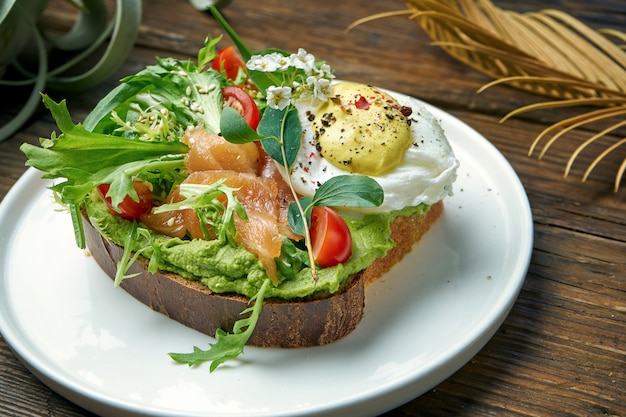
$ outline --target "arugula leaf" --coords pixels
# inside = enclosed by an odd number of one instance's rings
[[[286,279],[293,279],[299,271],[302,270],[303,266],[310,266],[310,259],[306,249],[302,249],[289,239],[284,237],[280,255],[276,260],[277,268]]]
[[[138,273],[127,275],[128,270],[136,260],[140,254],[140,251],[136,251],[134,257],[133,255],[137,233],[137,222],[133,221],[130,233],[128,235],[123,247],[124,249],[122,257],[117,264],[116,273],[114,281],[114,287],[118,287],[126,278],[131,278],[138,275]]]
[[[115,207],[128,194],[133,195],[134,191],[131,182],[132,177],[143,171],[166,167],[182,167],[183,154],[187,152],[187,146],[180,142],[160,142],[156,143],[131,140],[115,136],[89,132],[81,124],[73,125],[64,100],[58,104],[51,100],[48,96],[44,95],[44,102],[51,112],[62,132],[61,136],[42,140],[42,148],[29,144],[24,144],[19,148],[28,158],[26,165],[34,167],[44,172],[43,178],[63,178],[67,180],[50,187],[61,195],[61,199],[64,203],[77,204],[97,185],[107,182],[112,184],[112,199]]]
[[[113,207],[117,207],[128,194],[134,201],[138,201],[138,196],[132,184],[134,179],[140,177],[149,177],[151,172],[159,172],[162,180],[169,176],[169,183],[178,182],[183,179],[184,161],[184,155],[180,154],[178,155],[166,155],[156,159],[133,161],[116,167],[114,166],[103,169],[85,178],[84,182],[76,185],[72,185],[65,183],[53,186],[52,189],[56,190],[63,193],[63,198],[72,202],[81,201],[90,190],[101,184],[110,184],[110,188],[107,194],[111,199]]]
[[[114,287],[118,287],[125,279],[132,278],[140,274],[139,273],[127,274],[128,271],[141,255],[143,255],[149,249],[153,249],[149,258],[148,271],[152,273],[156,273],[161,259],[161,248],[154,235],[147,229],[138,225],[137,221],[132,220],[131,227],[123,246],[124,251],[121,258],[117,264],[114,282]],[[141,248],[137,249],[139,239],[139,235],[150,244]]]
[[[210,344],[210,348],[206,351],[194,346],[192,353],[169,353],[169,356],[175,361],[179,363],[185,363],[191,366],[195,366],[205,362],[210,362],[210,372],[213,372],[218,366],[227,361],[236,358],[243,352],[245,345],[251,336],[256,326],[262,310],[263,301],[266,290],[271,280],[266,279],[263,283],[257,294],[250,299],[250,303],[254,302],[254,306],[246,309],[241,313],[242,315],[250,313],[249,317],[237,321],[234,325],[232,333],[228,333],[219,328],[216,333],[216,343]]]

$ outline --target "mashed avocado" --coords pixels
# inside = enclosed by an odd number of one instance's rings
[[[194,240],[183,240],[156,234],[145,228],[138,235],[136,250],[145,249],[144,255],[149,259],[157,249],[160,255],[159,269],[173,272],[188,279],[201,282],[214,292],[221,293],[236,293],[251,297],[256,294],[267,276],[259,260],[252,254],[240,247],[233,247],[218,241]],[[353,254],[348,262],[332,267],[318,269],[319,281],[315,283],[307,266],[302,264],[297,255],[284,254],[281,259],[284,268],[278,270],[285,272],[285,264],[291,265],[291,273],[281,273],[280,284],[269,288],[265,297],[286,299],[300,298],[321,292],[335,293],[350,276],[367,267],[377,258],[384,256],[394,245],[390,237],[389,225],[396,216],[427,212],[429,206],[422,205],[390,214],[370,214],[361,219],[345,218],[353,238]],[[123,247],[132,227],[132,223],[110,214],[107,208],[99,197],[94,195],[85,201],[85,207],[92,224],[104,237]],[[284,252],[294,251],[293,245],[285,245]]]

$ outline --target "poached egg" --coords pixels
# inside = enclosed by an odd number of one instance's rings
[[[312,196],[321,184],[338,175],[367,175],[378,181],[384,192],[384,200],[381,206],[358,210],[362,212],[389,212],[424,203],[431,205],[452,194],[452,187],[459,164],[439,122],[419,100],[405,95],[351,82],[339,82],[334,84],[332,93],[328,101],[315,105],[311,100],[302,99],[295,103],[303,130],[301,148],[291,171],[294,188],[301,195]]]

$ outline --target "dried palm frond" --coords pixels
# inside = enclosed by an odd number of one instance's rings
[[[498,8],[488,0],[405,0],[407,10],[395,11],[367,17],[352,24],[350,28],[374,19],[403,15],[415,20],[436,44],[453,57],[495,79],[478,91],[482,91],[496,84],[504,84],[553,99],[549,101],[526,106],[509,113],[502,120],[530,111],[569,106],[586,106],[582,114],[568,118],[545,129],[531,144],[529,156],[546,136],[553,135],[544,145],[539,157],[540,159],[555,141],[572,130],[600,121],[619,120],[581,144],[567,162],[564,176],[568,175],[575,160],[584,149],[597,140],[615,132],[626,124],[626,50],[616,42],[626,42],[626,34],[615,29],[594,30],[568,14],[557,10],[543,10],[538,12],[520,13]],[[626,138],[618,140],[595,158],[583,176],[584,182],[596,165],[610,153],[626,144]],[[616,192],[626,169],[626,156],[616,174],[614,186]],[[587,106],[601,107],[590,112]]]

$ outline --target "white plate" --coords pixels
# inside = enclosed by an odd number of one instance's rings
[[[413,252],[384,278],[367,289],[365,317],[354,333],[329,346],[289,350],[247,347],[240,360],[229,362],[210,375],[208,366],[193,368],[173,363],[166,353],[190,351],[195,344],[205,350],[212,339],[154,312],[113,285],[92,259],[75,246],[69,215],[58,209],[38,172],[30,168],[6,196],[0,207],[0,332],[23,361],[40,380],[75,403],[103,416],[149,415],[178,416],[239,415],[243,416],[376,415],[413,399],[444,380],[471,359],[495,333],[515,301],[526,274],[532,250],[533,226],[528,200],[519,179],[504,157],[481,135],[451,115],[429,106],[441,120],[461,165],[455,195],[447,200],[444,214]]]

